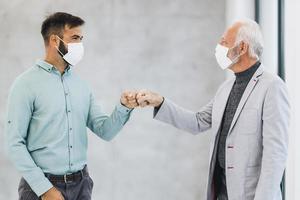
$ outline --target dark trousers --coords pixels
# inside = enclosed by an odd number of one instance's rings
[[[221,168],[217,160],[214,173],[214,180],[216,188],[216,194],[217,200],[228,200],[227,188],[226,181],[225,169]]]
[[[92,191],[93,187],[93,182],[91,178],[88,173],[83,173],[81,178],[77,180],[72,181],[68,180],[67,182],[58,180],[56,179],[53,180],[49,175],[46,175],[55,188],[59,190],[62,194],[64,196],[65,200],[91,200]],[[20,182],[18,190],[19,196],[19,200],[41,200],[41,198],[36,195],[32,190],[23,177]]]

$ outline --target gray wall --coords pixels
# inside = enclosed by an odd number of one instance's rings
[[[103,107],[104,111],[111,112],[114,106],[119,100],[121,92],[126,89],[138,89],[147,88],[158,92],[189,109],[196,110],[207,103],[213,96],[218,86],[225,79],[225,74],[218,68],[214,58],[214,49],[219,37],[223,32],[225,15],[224,0],[146,0],[52,1],[48,0],[38,1],[11,0],[9,1],[0,1],[0,25],[1,29],[0,40],[0,139],[1,143],[0,158],[0,200],[17,199],[17,187],[20,176],[4,154],[3,141],[3,128],[6,102],[9,88],[16,76],[31,66],[37,58],[43,58],[44,49],[42,39],[39,32],[41,23],[45,16],[55,11],[66,11],[80,16],[86,20],[84,44],[86,49],[86,54],[83,60],[76,70],[83,78],[89,81],[95,91],[95,95]],[[94,190],[94,199],[118,200],[197,200],[204,199],[208,164],[208,144],[210,140],[210,133],[194,136],[152,119],[152,109],[135,109],[130,121],[117,137],[113,141],[108,143],[99,139],[89,132],[89,168],[95,183]]]

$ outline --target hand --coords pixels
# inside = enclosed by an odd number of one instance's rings
[[[59,191],[54,187],[53,187],[50,189],[41,196],[41,199],[44,200],[64,200],[64,198],[60,191]]]
[[[137,92],[135,91],[126,91],[122,93],[121,98],[121,103],[125,106],[131,109],[139,106],[137,101],[136,98]]]
[[[139,105],[139,106],[143,107],[148,106],[159,107],[157,106],[161,105],[164,100],[164,98],[160,95],[156,93],[150,91],[144,90],[142,90],[138,92],[136,98]]]

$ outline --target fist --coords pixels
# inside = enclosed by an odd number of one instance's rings
[[[137,94],[137,92],[135,91],[126,91],[122,93],[121,98],[121,103],[125,106],[132,109],[133,108],[137,107],[139,106],[136,98]]]
[[[162,103],[164,99],[162,96],[156,93],[150,91],[144,90],[142,90],[138,92],[136,98],[139,105],[140,106],[142,107],[149,106],[157,107],[162,104]]]
[[[52,188],[47,191],[47,192],[42,195],[41,199],[44,200],[64,200],[64,198],[60,191],[59,191],[54,187],[52,187]]]

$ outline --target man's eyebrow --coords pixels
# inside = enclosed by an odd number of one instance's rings
[[[70,38],[76,39],[80,38],[81,39],[84,37],[79,35],[74,35]]]

